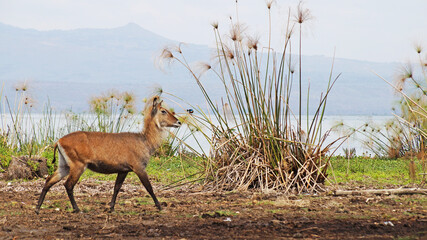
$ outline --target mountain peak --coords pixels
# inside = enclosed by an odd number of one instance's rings
[[[142,28],[141,26],[135,23],[131,22],[121,27],[118,28],[132,29],[137,30],[141,30]]]

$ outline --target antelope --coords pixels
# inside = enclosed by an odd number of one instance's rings
[[[113,211],[118,193],[128,173],[134,171],[139,178],[145,188],[152,198],[159,211],[161,210],[161,206],[154,193],[147,174],[145,170],[150,157],[161,144],[166,128],[172,127],[177,128],[181,126],[181,122],[175,117],[173,113],[162,107],[159,96],[154,96],[147,101],[144,111],[144,126],[142,132],[138,133],[118,133],[86,132],[80,131],[71,133],[59,139],[54,146],[54,151],[53,162],[55,162],[55,154],[58,149],[58,168],[51,176],[47,178],[36,207],[36,213],[39,213],[42,204],[47,193],[52,186],[67,176],[68,177],[64,184],[68,196],[73,208],[73,212],[78,212],[80,211],[74,198],[73,191],[75,185],[86,168],[99,173],[108,174],[117,173],[113,194],[109,207],[109,211]]]

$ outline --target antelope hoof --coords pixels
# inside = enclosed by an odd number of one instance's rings
[[[162,208],[160,204],[156,204],[156,206],[160,212],[162,209]]]
[[[35,213],[38,215],[40,210],[41,209],[35,209]]]
[[[80,211],[80,209],[75,209],[71,212],[74,213],[79,213]]]

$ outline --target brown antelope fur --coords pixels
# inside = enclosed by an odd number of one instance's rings
[[[156,207],[161,211],[161,207],[154,193],[145,169],[152,154],[158,148],[162,141],[164,130],[168,127],[178,127],[182,125],[175,116],[170,112],[161,106],[161,102],[158,96],[154,96],[147,103],[144,110],[144,127],[142,133],[113,133],[91,132],[74,132],[67,135],[58,140],[54,147],[54,154],[53,163],[55,160],[55,153],[58,148],[58,167],[54,174],[47,179],[43,188],[35,211],[38,213],[43,202],[46,194],[51,187],[62,179],[68,176],[64,184],[74,212],[80,212],[73,195],[73,188],[86,168],[96,172],[107,174],[117,173],[113,195],[110,204],[110,211],[113,211],[118,193],[128,173],[132,171],[135,172],[146,189],[153,199]]]

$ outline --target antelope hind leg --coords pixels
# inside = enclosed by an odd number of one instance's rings
[[[109,204],[110,208],[109,210],[110,212],[114,211],[114,208],[116,201],[117,196],[128,173],[126,172],[124,173],[118,173],[115,183],[114,190],[111,202]]]

